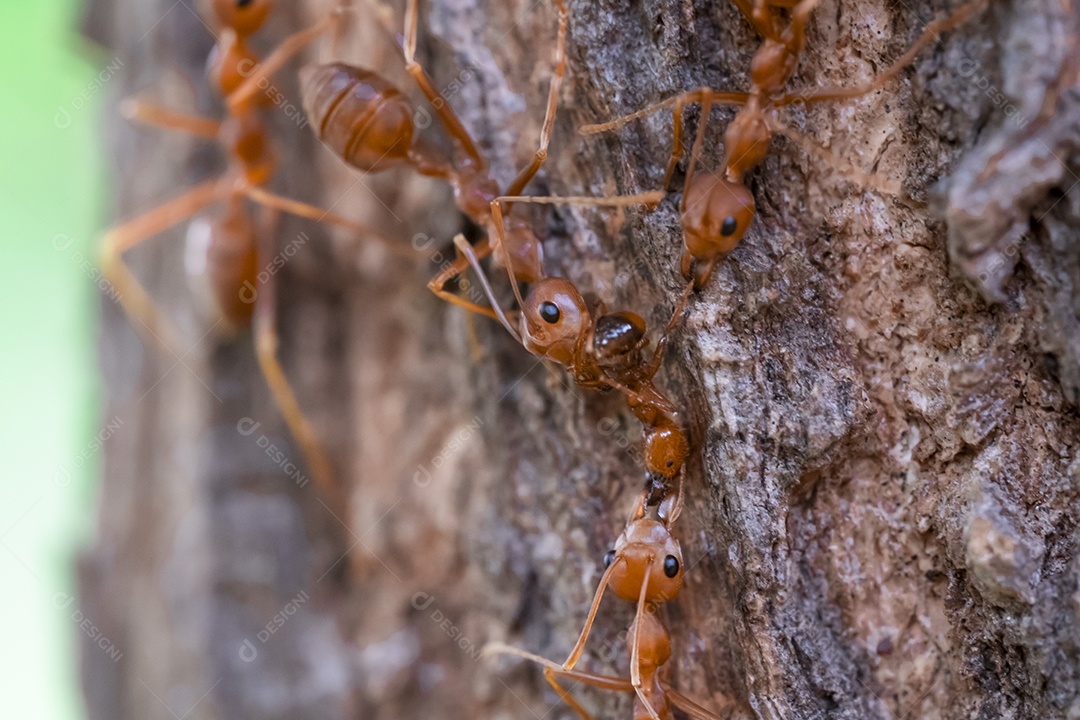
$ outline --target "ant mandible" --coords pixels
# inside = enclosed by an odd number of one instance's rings
[[[683,500],[680,486],[679,494],[669,494],[659,503],[649,504],[643,495],[614,546],[604,557],[605,569],[594,596],[583,628],[567,659],[561,664],[502,643],[490,643],[482,650],[486,654],[506,654],[529,660],[543,666],[545,678],[562,699],[585,720],[590,720],[590,715],[558,681],[563,678],[607,690],[635,693],[634,720],[673,720],[672,705],[696,720],[718,720],[719,716],[703,708],[672,688],[660,675],[671,654],[671,636],[657,616],[658,606],[675,598],[682,587],[685,569],[680,545],[670,532],[682,509]],[[630,678],[602,675],[575,669],[592,628],[604,593],[608,587],[621,599],[635,604],[636,611],[627,636],[630,658]]]
[[[249,37],[263,26],[273,6],[270,0],[212,0],[211,9],[221,33],[211,59],[207,78],[225,99],[227,115],[222,121],[174,112],[136,99],[125,102],[124,111],[129,118],[143,123],[220,142],[230,161],[225,175],[205,182],[105,233],[101,249],[103,274],[117,291],[123,308],[158,342],[171,350],[179,347],[173,332],[162,319],[155,303],[121,258],[128,250],[219,202],[225,212],[193,223],[187,235],[217,310],[220,324],[232,331],[253,324],[257,357],[272,394],[306,459],[315,482],[329,496],[335,495],[330,464],[277,359],[278,336],[275,328],[273,282],[257,291],[260,257],[269,258],[273,252],[272,233],[255,221],[245,201],[250,200],[274,211],[281,211],[342,226],[362,235],[390,242],[367,227],[317,207],[270,193],[262,187],[274,176],[275,164],[270,140],[258,110],[272,100],[260,87],[274,71],[307,45],[337,25],[338,9],[327,15],[321,22],[289,36],[262,64],[248,43]]]
[[[738,245],[757,213],[754,198],[743,177],[765,158],[773,134],[779,132],[791,135],[802,142],[806,140],[783,128],[775,118],[775,110],[786,105],[858,98],[880,89],[910,64],[918,53],[943,33],[965,22],[986,0],[972,0],[947,16],[929,23],[911,47],[894,63],[868,83],[857,88],[822,88],[786,93],[782,92],[795,70],[806,43],[805,25],[820,0],[733,0],[764,40],[750,63],[750,92],[723,92],[705,88],[689,91],[613,121],[581,127],[580,133],[587,136],[615,128],[673,105],[673,148],[666,168],[663,187],[668,188],[677,163],[685,151],[682,138],[682,112],[686,103],[701,102],[701,114],[686,173],[679,214],[685,243],[681,264],[682,273],[699,290],[707,284],[718,262]],[[741,106],[724,133],[723,177],[695,174],[695,164],[703,144],[705,127],[713,103]],[[790,8],[788,23],[779,20],[774,8]]]

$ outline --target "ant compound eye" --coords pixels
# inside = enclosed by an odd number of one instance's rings
[[[664,573],[669,578],[673,578],[679,573],[679,561],[674,555],[668,555],[664,561]]]
[[[611,550],[605,554],[604,559],[604,567],[607,568],[612,564],[616,556],[615,550]]]
[[[542,319],[549,324],[556,324],[560,319],[561,313],[558,307],[553,303],[549,301],[545,301],[540,306],[539,311]]]
[[[727,237],[733,235],[737,229],[737,219],[733,216],[728,216],[723,223],[720,231],[722,236]]]

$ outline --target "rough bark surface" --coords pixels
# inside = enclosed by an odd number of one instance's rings
[[[1080,209],[1079,8],[1070,0],[1001,1],[921,54],[900,80],[864,99],[785,110],[781,121],[813,142],[776,138],[766,162],[748,178],[760,213],[749,235],[692,303],[668,353],[660,383],[683,409],[694,446],[685,481],[689,507],[677,527],[688,569],[686,588],[661,613],[673,636],[672,684],[701,704],[737,718],[1080,718],[1080,555],[1077,544],[1080,365]],[[339,471],[349,501],[330,507],[285,470],[300,461],[266,393],[248,337],[209,337],[182,279],[182,229],[130,252],[131,262],[195,348],[182,364],[144,349],[120,312],[107,302],[102,351],[110,408],[135,430],[109,441],[96,544],[80,559],[83,610],[124,652],[118,663],[87,642],[82,667],[91,719],[239,718],[571,717],[534,665],[479,657],[482,644],[500,639],[560,661],[577,636],[608,550],[642,482],[637,425],[617,397],[583,392],[527,355],[497,326],[439,303],[422,286],[462,224],[445,187],[401,173],[361,178],[344,168],[280,107],[272,116],[283,165],[274,189],[361,218],[423,251],[417,264],[305,222],[283,221],[277,245],[289,258],[277,275],[283,361]],[[707,0],[571,1],[567,72],[550,160],[530,192],[578,196],[656,189],[670,148],[671,117],[664,112],[600,137],[580,138],[575,129],[699,86],[742,90],[758,39],[732,3]],[[547,3],[427,0],[421,24],[421,55],[505,183],[535,150],[557,25]],[[546,243],[547,267],[607,303],[664,322],[680,287],[677,194],[653,213],[560,207],[528,210]],[[144,90],[168,105],[216,112],[200,74],[212,38],[188,7],[166,0],[92,0],[93,34],[124,61],[124,80],[109,87],[117,98]],[[815,10],[793,87],[860,84],[888,65],[948,3],[826,0]],[[221,164],[214,146],[109,119],[120,217],[146,208]],[[584,661],[596,671],[626,674],[629,606],[608,598]],[[363,11],[335,57],[377,67],[410,91],[399,56]],[[262,47],[317,17],[314,6],[279,4]],[[576,689],[598,717],[631,717],[629,696]],[[703,164],[716,168],[729,109],[716,109],[709,126]],[[294,64],[275,81],[298,108]]]

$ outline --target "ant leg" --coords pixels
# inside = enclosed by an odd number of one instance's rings
[[[722,720],[721,716],[710,711],[704,708],[669,686],[662,682],[661,686],[670,702],[682,711],[693,720]]]
[[[332,11],[339,14],[338,21],[334,23],[328,43],[328,58],[337,58],[341,57],[341,46],[347,33],[347,23],[342,19],[346,13],[353,11],[351,4],[351,0],[341,0],[336,10]],[[320,64],[332,61],[320,58]]]
[[[673,111],[673,144],[672,149],[665,172],[662,188],[665,192],[670,191],[670,185],[673,174],[677,164],[685,152],[685,147],[682,140],[683,110],[686,99],[683,95],[676,102]]]
[[[635,629],[631,652],[631,682],[639,699],[653,720],[661,720],[644,692],[641,674],[640,641],[640,623],[646,611],[646,595],[649,575],[645,572],[637,605],[634,623]]]
[[[490,643],[483,648],[483,654],[503,654],[515,656],[542,665],[545,678],[562,699],[584,720],[591,720],[591,716],[573,697],[570,692],[562,687],[558,682],[559,676],[601,689],[619,692],[634,692],[634,687],[628,679],[574,670],[567,670],[546,658],[500,643]]]
[[[548,683],[566,704],[579,715],[582,720],[592,720],[592,716],[577,701],[570,692],[561,686],[554,671],[550,668],[545,667],[543,673],[545,678]]]
[[[400,243],[382,234],[363,224],[319,207],[271,193],[258,186],[248,185],[243,188],[244,194],[253,201],[267,207],[294,215],[338,226],[348,230],[363,238],[373,238],[384,244],[390,252],[398,256],[414,260],[418,256],[414,251],[404,248]]]
[[[560,698],[576,712],[584,720],[592,720],[592,716],[579,704],[569,691],[564,689],[558,682],[558,677],[562,677],[606,690],[633,692],[633,687],[629,681],[619,678],[578,671],[559,671],[552,667],[545,666],[544,671],[545,678],[551,687],[559,694]]]
[[[499,320],[511,335],[520,343],[522,339],[505,315],[488,281],[486,274],[480,265],[471,245],[467,241],[463,235],[459,233],[454,238],[454,243],[459,253],[466,258],[477,276],[493,310]]]
[[[122,102],[119,109],[122,116],[129,120],[164,129],[182,132],[206,139],[218,139],[221,124],[219,121],[208,118],[198,117],[172,111],[146,102],[138,99],[129,99]]]
[[[904,68],[911,64],[917,54],[931,44],[940,40],[940,34],[954,29],[970,19],[977,10],[986,4],[987,0],[971,0],[948,15],[930,22],[909,49],[886,69],[864,85],[852,88],[826,87],[788,93],[776,99],[773,105],[780,106],[836,100],[842,100],[858,98],[880,89],[899,74]]]
[[[677,413],[669,402],[667,407],[658,407],[655,399],[658,394],[654,391],[651,397],[642,394],[606,374],[602,373],[598,383],[599,387],[607,386],[622,393],[631,404],[631,408],[643,405],[652,406],[666,419],[674,426],[678,427],[680,422]],[[654,423],[652,427],[657,427]]]
[[[667,195],[664,191],[652,191],[633,195],[609,196],[500,196],[492,202],[504,203],[530,203],[556,205],[599,206],[610,207],[618,207],[640,205],[648,206],[657,203]]]
[[[717,91],[704,87],[692,91],[688,91],[666,99],[630,114],[603,123],[586,125],[579,128],[579,134],[584,135],[596,134],[621,127],[632,121],[655,113],[665,108],[676,104],[680,102],[685,103],[699,102],[706,98],[715,104],[721,105],[740,106],[745,105],[750,95],[745,92],[731,92]]]
[[[460,145],[476,167],[484,167],[486,164],[473,140],[448,102],[434,86],[433,82],[424,69],[415,59],[415,54],[418,29],[419,0],[407,0],[405,16],[405,31],[404,52],[407,71],[411,74],[425,96],[436,111],[451,137]]]
[[[545,675],[550,671],[553,676],[560,676],[579,681],[597,688],[619,692],[633,692],[633,686],[629,680],[622,678],[597,674],[578,670],[560,670],[557,665],[551,664],[555,667],[545,668]]]
[[[483,647],[482,654],[487,655],[509,655],[534,662],[542,666],[545,670],[545,675],[549,670],[553,675],[573,679],[601,689],[619,692],[633,692],[634,688],[629,680],[623,678],[597,674],[584,671],[568,669],[548,659],[506,644],[492,641]]]
[[[491,219],[496,231],[496,237],[500,246],[505,250],[506,234],[500,199],[496,198],[490,203]],[[504,252],[507,258],[506,269],[512,289],[520,311],[524,313],[525,302],[522,296],[518,281],[508,255]],[[543,276],[542,246],[538,243],[536,247],[537,251],[536,264]]]
[[[747,20],[762,37],[773,40],[779,40],[779,33],[776,28],[775,23],[771,15],[760,0],[732,0]]]
[[[785,39],[787,48],[796,55],[800,54],[805,47],[805,26],[813,10],[820,4],[821,0],[800,0],[792,2],[784,6],[791,8],[791,13],[789,25],[790,35]]]
[[[555,119],[559,90],[565,71],[566,60],[565,55],[565,47],[567,28],[567,12],[564,0],[555,0],[558,10],[558,32],[556,50],[556,67],[550,83],[545,120],[540,133],[539,147],[530,165],[522,171],[508,187],[504,195],[513,196],[519,195],[538,171],[547,158],[549,142]]]
[[[876,176],[860,168],[848,159],[840,157],[810,137],[790,127],[781,124],[774,118],[769,118],[767,125],[771,132],[784,135],[799,145],[810,154],[816,155],[836,167],[842,168],[855,177],[857,182],[884,194],[890,194],[894,195],[899,193],[899,187],[888,187],[877,180]]]
[[[146,212],[139,216],[107,232],[100,247],[102,274],[115,291],[120,303],[129,316],[139,321],[156,341],[172,351],[180,347],[175,334],[162,319],[156,305],[145,289],[123,261],[122,254],[127,250],[192,216],[220,199],[223,193],[219,178],[199,184],[178,197]]]
[[[617,557],[604,572],[597,589],[584,625],[578,639],[566,660],[560,667],[559,672],[564,673],[573,669],[583,652],[585,643],[588,637],[595,619],[601,601],[608,584],[614,568],[621,562],[627,562],[621,557]]]
[[[339,23],[339,10],[335,10],[310,27],[292,34],[285,38],[265,60],[254,67],[251,74],[226,97],[226,104],[230,114],[237,114],[246,102],[261,89],[260,85],[297,53],[330,29]]]
[[[255,293],[254,334],[257,359],[274,401],[306,461],[315,484],[322,496],[331,502],[332,507],[341,508],[332,466],[307,417],[303,411],[277,357],[279,340],[276,325],[276,280],[272,277]],[[259,254],[265,257],[272,253],[271,243],[273,235],[269,233],[260,233]]]
[[[711,113],[711,99],[706,96],[702,100],[698,127],[694,143],[692,148],[684,182],[684,191],[680,204],[680,214],[685,216],[687,199],[689,194],[685,189],[690,187],[693,179],[697,158],[702,151],[705,131],[707,126],[709,114]]]
[[[691,280],[686,286],[678,301],[668,322],[658,340],[651,360],[648,366],[646,377],[651,380],[659,370],[663,359],[663,354],[671,334],[681,318],[690,295],[694,289],[694,284]]]
[[[481,306],[444,289],[444,287],[450,280],[463,274],[470,264],[470,259],[457,254],[454,261],[442,268],[428,283],[428,289],[441,299],[458,306],[501,322],[500,318],[492,308]],[[490,240],[486,238],[472,248],[473,254],[477,261],[491,254]]]

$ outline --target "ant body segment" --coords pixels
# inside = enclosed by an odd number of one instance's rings
[[[251,214],[247,201],[255,202],[271,212],[279,211],[330,223],[387,242],[368,228],[320,208],[273,194],[263,188],[276,171],[269,135],[258,110],[271,100],[259,87],[279,66],[337,24],[337,9],[315,25],[289,36],[262,64],[248,44],[249,37],[263,26],[272,8],[271,0],[214,0],[210,3],[216,23],[221,29],[219,42],[211,56],[208,78],[225,99],[226,116],[222,121],[179,113],[136,100],[126,101],[124,111],[129,118],[143,123],[220,142],[230,161],[224,176],[204,182],[106,233],[101,247],[103,274],[118,292],[122,306],[158,342],[171,349],[180,347],[150,296],[123,261],[122,253],[218,203],[223,212],[196,218],[188,232],[189,248],[216,308],[220,323],[231,330],[253,325],[257,357],[271,393],[308,462],[310,471],[320,489],[333,496],[332,468],[277,359],[277,339],[273,282],[256,292],[261,258],[273,255],[271,223],[261,223]]]
[[[781,132],[802,140],[775,120],[776,109],[789,105],[858,98],[880,89],[908,66],[919,52],[945,32],[965,22],[986,0],[973,0],[943,18],[930,22],[906,52],[867,84],[854,88],[822,88],[786,93],[782,91],[793,74],[806,43],[805,30],[810,14],[821,0],[733,0],[763,40],[750,65],[751,89],[747,92],[721,92],[706,88],[689,91],[613,121],[581,127],[580,133],[587,136],[615,128],[673,105],[673,147],[665,172],[663,188],[669,187],[676,166],[685,151],[682,136],[682,112],[686,103],[701,102],[701,113],[696,138],[692,147],[679,210],[684,237],[684,249],[680,271],[700,289],[706,286],[719,260],[736,247],[746,233],[756,213],[755,199],[745,183],[745,175],[765,158],[773,134]],[[713,103],[740,106],[724,134],[723,177],[695,173],[695,164],[703,144],[705,126]],[[773,10],[777,8],[789,8],[789,18],[784,24]]]
[[[537,357],[548,358],[566,367],[580,386],[601,390],[613,388],[623,393],[632,412],[644,426],[644,458],[647,473],[660,476],[667,483],[680,472],[689,452],[689,445],[674,404],[655,386],[653,380],[660,367],[670,334],[681,317],[686,300],[685,293],[676,306],[650,357],[644,353],[649,344],[644,319],[629,311],[610,312],[600,303],[591,314],[580,292],[567,279],[547,278],[533,285],[521,305],[520,335],[523,346]]]
[[[567,660],[559,664],[520,649],[500,643],[491,643],[484,648],[484,653],[512,655],[541,664],[545,678],[559,696],[585,720],[592,717],[559,682],[560,677],[602,689],[636,694],[633,717],[637,720],[673,720],[673,705],[695,720],[719,720],[719,716],[703,708],[669,686],[661,671],[671,656],[671,636],[657,616],[658,607],[676,597],[681,589],[685,570],[680,545],[670,532],[682,509],[681,486],[678,494],[669,494],[658,503],[649,504],[644,496],[640,499],[613,548],[604,557],[605,569],[593,598],[584,626]],[[582,654],[605,592],[609,588],[624,601],[635,603],[636,611],[627,636],[630,659],[630,678],[602,675],[574,669]]]

